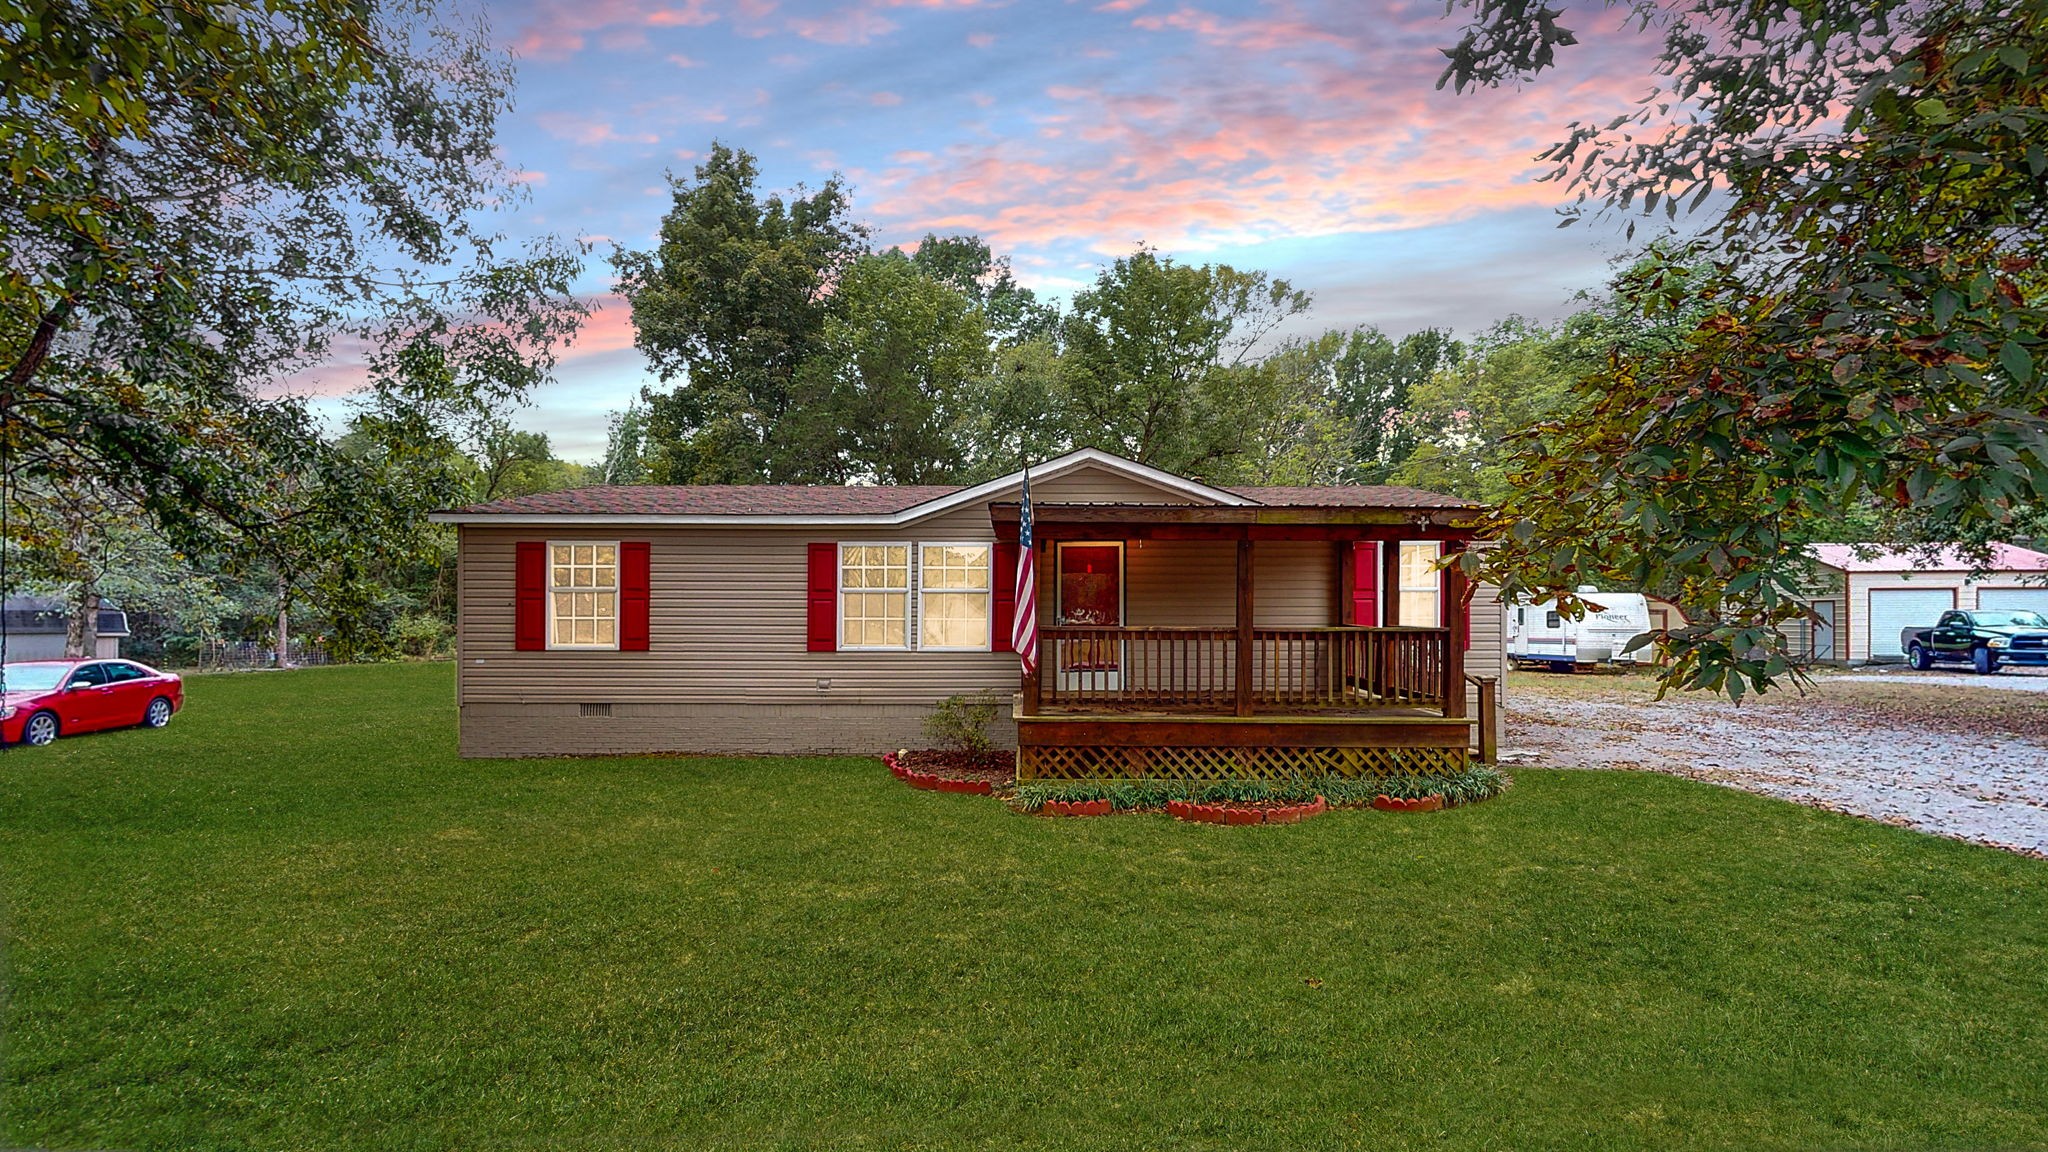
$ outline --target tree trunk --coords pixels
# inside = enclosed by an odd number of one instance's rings
[[[67,622],[66,656],[75,659],[91,659],[97,656],[97,622],[101,600],[94,583],[80,583],[77,598],[73,601]]]
[[[288,582],[280,578],[278,586],[277,617],[276,617],[274,666],[278,668],[291,668],[288,648],[289,642],[289,611],[290,587]]]

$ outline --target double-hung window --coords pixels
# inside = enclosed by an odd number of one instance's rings
[[[549,547],[550,574],[548,604],[548,646],[557,649],[614,649],[618,648],[619,550],[617,542],[550,542]]]
[[[1398,621],[1401,626],[1434,627],[1441,625],[1441,571],[1435,567],[1440,557],[1440,545],[1435,542],[1402,542],[1399,546],[1399,598]]]
[[[909,649],[910,544],[842,544],[840,552],[840,613],[839,644],[844,649]]]
[[[919,591],[919,647],[928,650],[962,650],[985,651],[990,649],[992,610],[991,599],[992,547],[984,543],[953,544],[925,543],[920,545]]]

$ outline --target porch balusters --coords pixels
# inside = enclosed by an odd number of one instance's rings
[[[1037,697],[1040,708],[1073,711],[1164,711],[1238,715],[1239,692],[1247,684],[1256,707],[1285,711],[1400,708],[1443,710],[1459,703],[1446,695],[1447,674],[1463,675],[1450,658],[1451,631],[1443,628],[1317,628],[1252,630],[1248,646],[1236,628],[1129,628],[1066,626],[1041,629]]]

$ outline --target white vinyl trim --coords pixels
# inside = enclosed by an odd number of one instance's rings
[[[915,542],[900,540],[877,541],[841,541],[838,545],[835,579],[835,626],[836,650],[858,652],[907,652],[915,650],[916,626],[914,587],[917,568],[917,546]],[[846,635],[846,599],[849,590],[845,587],[846,558],[848,548],[893,548],[905,549],[905,583],[902,589],[856,589],[861,595],[872,594],[901,597],[903,602],[903,620],[904,638],[902,644],[864,645],[848,643]]]
[[[547,567],[544,585],[546,592],[546,651],[617,651],[620,646],[622,563],[621,542],[617,540],[564,540],[545,541]],[[561,592],[598,594],[607,593],[612,596],[612,638],[610,642],[581,644],[557,641],[556,595]],[[610,547],[613,551],[613,580],[610,586],[557,586],[554,582],[554,550],[558,547]]]
[[[988,541],[918,541],[915,546],[916,634],[913,645],[921,651],[940,652],[991,652],[994,628],[994,584],[997,577],[994,560],[995,544]],[[982,644],[973,646],[942,646],[924,644],[922,631],[927,612],[927,599],[933,595],[966,597],[980,595],[984,604],[984,618],[989,634]],[[925,578],[924,548],[979,548],[986,553],[987,585],[981,589],[928,588]]]

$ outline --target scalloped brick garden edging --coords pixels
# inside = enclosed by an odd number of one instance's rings
[[[885,753],[882,759],[893,775],[915,788],[943,792],[978,795],[991,795],[993,790],[991,782],[986,780],[964,780],[947,777],[932,773],[919,772],[899,764],[894,753]]]
[[[1207,804],[1182,800],[1168,801],[1166,811],[1178,820],[1229,825],[1270,824],[1292,824],[1329,810],[1325,797],[1318,796],[1312,803],[1272,808],[1237,807],[1227,803]]]
[[[1401,798],[1380,794],[1370,804],[1376,810],[1392,812],[1432,812],[1441,810],[1444,806],[1444,797],[1438,793],[1416,798]]]
[[[1112,801],[1106,797],[1101,799],[1083,801],[1047,800],[1040,810],[1041,814],[1048,815],[1078,817],[1107,816],[1111,814],[1113,809]]]

